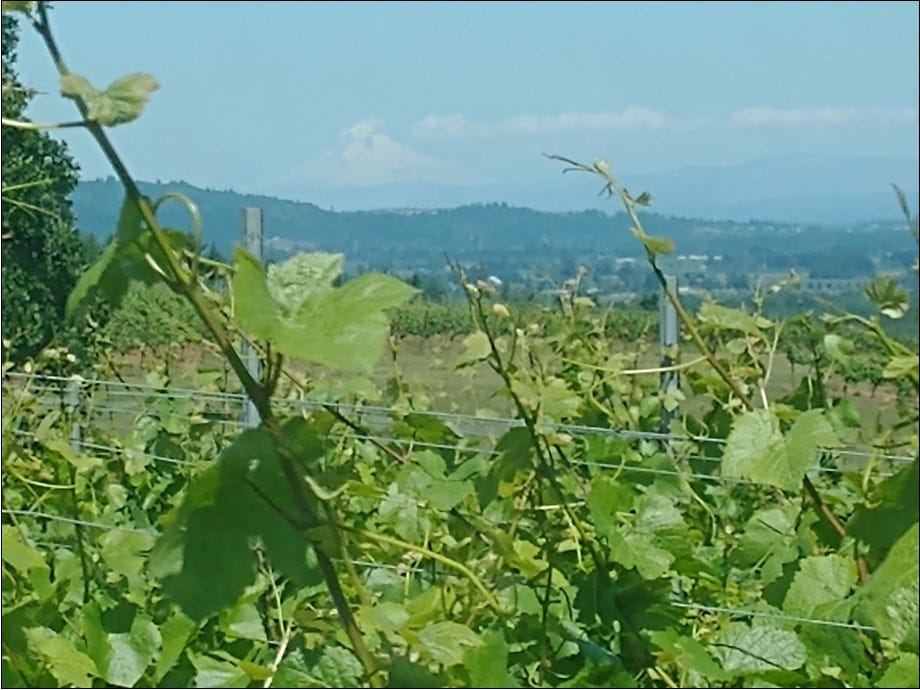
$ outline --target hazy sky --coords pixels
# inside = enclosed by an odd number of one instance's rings
[[[901,3],[542,3],[58,2],[51,16],[69,66],[100,87],[126,72],[151,71],[161,84],[140,121],[113,130],[134,175],[144,179],[184,179],[199,185],[322,201],[323,189],[412,182],[497,186],[542,181],[560,172],[538,154],[550,151],[589,161],[603,155],[621,172],[649,172],[694,165],[731,164],[775,154],[824,154],[916,158],[918,144],[918,3]],[[42,91],[30,111],[34,120],[73,119],[73,105],[59,98],[50,60],[29,27],[23,25],[18,68],[23,80]],[[88,179],[111,173],[83,131],[66,134]]]

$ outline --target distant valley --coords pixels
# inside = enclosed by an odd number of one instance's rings
[[[640,261],[642,255],[624,214],[590,210],[575,212],[546,212],[499,203],[477,204],[445,209],[405,209],[335,212],[307,203],[234,192],[200,189],[186,182],[166,183],[140,183],[144,193],[154,198],[169,190],[184,193],[199,206],[205,225],[205,245],[228,257],[241,236],[241,208],[256,207],[263,209],[266,259],[279,260],[295,252],[320,250],[345,253],[347,271],[385,270],[407,277],[414,275],[442,281],[446,277],[445,257],[472,265],[526,290],[545,288],[574,275],[579,265],[588,266],[595,289],[608,293],[641,291],[650,285],[650,274]],[[650,212],[643,215],[647,232],[672,238],[678,249],[663,265],[684,278],[684,285],[714,288],[746,285],[761,275],[783,274],[792,269],[807,277],[834,280],[862,279],[880,272],[901,273],[911,265],[917,249],[895,212],[883,220],[824,224],[783,222],[710,220],[665,216]],[[122,196],[121,186],[111,179],[81,182],[72,198],[80,230],[103,240],[113,232]],[[169,203],[163,206],[160,219],[168,226],[188,228],[188,216],[179,204]],[[606,204],[612,212],[617,206],[611,201]],[[892,193],[889,204],[897,211]]]

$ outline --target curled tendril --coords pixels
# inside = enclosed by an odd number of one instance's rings
[[[154,214],[158,213],[159,207],[164,203],[170,200],[174,200],[183,206],[187,210],[192,222],[192,232],[195,239],[195,243],[191,267],[193,278],[197,278],[198,274],[198,258],[203,249],[203,222],[200,211],[196,203],[187,196],[179,192],[166,192],[151,203]]]

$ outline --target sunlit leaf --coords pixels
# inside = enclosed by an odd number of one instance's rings
[[[344,255],[315,252],[297,254],[281,263],[270,265],[267,270],[267,286],[272,297],[290,314],[295,313],[305,301],[321,296],[333,289],[333,283],[341,274],[344,261]]]
[[[898,319],[903,317],[909,309],[909,301],[907,293],[891,276],[880,276],[866,286],[865,291],[867,298],[877,306],[882,314],[893,319]]]
[[[875,686],[879,688],[908,688],[918,684],[918,677],[920,677],[920,659],[916,653],[904,652],[886,668],[884,673]]]
[[[915,522],[894,544],[884,562],[874,572],[869,582],[860,592],[860,602],[857,608],[857,616],[877,629],[881,635],[908,651],[916,651],[918,644],[918,628],[920,624],[920,592],[917,587],[920,582],[920,551],[918,545],[920,526]]]
[[[509,646],[501,632],[496,630],[488,630],[482,636],[482,644],[471,648],[467,651],[464,664],[469,673],[472,687],[481,688],[515,688],[519,686],[508,671],[509,663]]]
[[[920,358],[916,355],[902,355],[892,357],[883,370],[883,377],[887,379],[898,379],[907,377],[911,377],[916,380],[920,366]]]
[[[485,359],[491,354],[491,347],[488,336],[482,331],[477,330],[464,338],[463,343],[463,352],[457,360],[457,367]]]
[[[839,441],[830,424],[824,417],[822,410],[812,410],[802,413],[785,436],[780,432],[778,420],[772,412],[767,410],[755,410],[745,414],[736,421],[726,443],[721,469],[723,476],[743,478],[792,491],[799,489],[805,474],[814,464],[818,447],[832,447],[838,445]]]
[[[250,680],[249,675],[241,668],[239,664],[202,654],[189,654],[189,659],[197,671],[194,680],[195,688],[235,688],[248,687]]]
[[[91,688],[93,684],[93,678],[98,677],[99,673],[96,665],[90,657],[76,649],[73,642],[50,629],[45,627],[38,627],[25,630],[25,634],[29,644],[43,659],[52,675],[63,685],[81,688]]]
[[[884,554],[920,517],[920,499],[917,488],[920,483],[920,460],[915,458],[910,464],[878,484],[865,501],[859,504],[847,524],[848,533],[854,537],[871,546],[876,554]]]
[[[239,324],[254,338],[266,340],[271,337],[279,326],[280,317],[277,304],[268,287],[263,266],[250,254],[241,248],[237,248],[235,254],[235,268],[231,282],[231,286],[234,303],[234,315]]]
[[[653,254],[659,254],[666,255],[672,253],[675,247],[673,242],[668,238],[652,236],[646,234],[637,228],[633,227],[632,230],[633,235],[642,243],[646,250]]]
[[[337,255],[321,255],[322,261],[301,261],[290,265],[273,279],[274,288],[269,287],[264,269],[245,251],[238,249],[232,287],[236,317],[242,327],[257,339],[270,342],[280,354],[357,373],[371,373],[383,352],[388,326],[385,310],[402,304],[415,294],[415,289],[389,276],[378,274],[365,274],[339,288],[331,287],[331,281],[340,269]],[[313,284],[297,284],[297,280],[315,280]],[[293,314],[287,310],[297,304]],[[279,298],[272,295],[273,288]]]
[[[853,559],[835,554],[824,556],[815,556],[807,557],[799,562],[799,567],[787,592],[783,606],[784,611],[794,616],[809,617],[814,613],[815,609],[822,605],[843,600],[855,585],[857,580],[856,564]]]
[[[132,623],[130,631],[126,633],[108,633],[107,638],[109,649],[104,662],[100,667],[101,676],[109,683],[123,687],[133,687],[140,679],[148,667],[153,662],[162,643],[160,632],[150,619],[142,615],[137,615]]]
[[[827,353],[830,357],[845,367],[849,365],[850,359],[854,352],[854,345],[851,340],[834,333],[831,333],[824,336],[824,346]]]
[[[425,626],[418,634],[418,638],[421,649],[431,661],[449,666],[463,663],[464,658],[468,651],[483,644],[482,639],[466,626],[452,621],[441,621]]]
[[[713,658],[704,645],[691,637],[681,636],[675,631],[670,630],[656,631],[650,634],[651,642],[664,651],[666,659],[686,670],[692,670],[711,681],[728,680],[730,677]]]
[[[762,335],[756,318],[740,309],[727,307],[711,302],[706,302],[699,308],[698,319],[702,322],[720,329],[741,331],[753,335]]]
[[[11,12],[30,13],[36,4],[34,0],[27,1],[19,0],[3,0],[2,5],[2,12]]]
[[[719,635],[719,644],[715,648],[722,660],[722,665],[726,671],[737,674],[745,674],[769,671],[799,669],[807,660],[807,651],[795,633],[766,625],[757,625],[749,626],[744,623],[734,622],[728,624]]]
[[[61,94],[66,97],[80,100],[85,105],[88,119],[103,126],[114,126],[131,122],[140,116],[152,92],[160,87],[153,76],[145,73],[137,73],[124,76],[114,81],[105,91],[101,91],[92,86],[86,78],[74,73],[69,73],[62,76],[60,82]]]

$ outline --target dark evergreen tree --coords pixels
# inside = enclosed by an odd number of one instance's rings
[[[85,260],[88,249],[77,232],[69,198],[77,183],[78,169],[65,144],[51,137],[47,132],[17,128],[4,125],[2,132],[2,337],[11,343],[11,355],[16,361],[33,355],[50,342],[55,335],[63,332],[65,303]],[[19,82],[15,69],[18,27],[15,19],[8,14],[2,16],[2,113],[4,118],[26,121],[25,110],[33,94]]]

